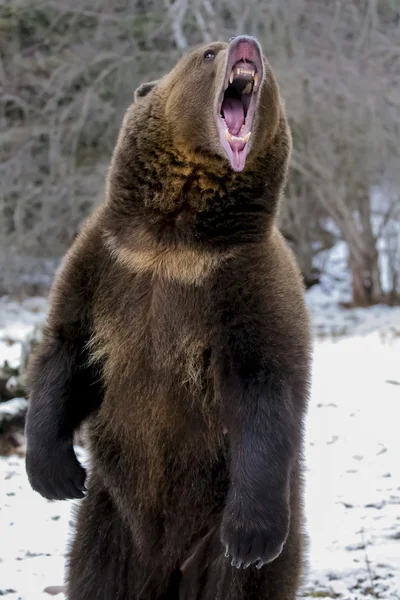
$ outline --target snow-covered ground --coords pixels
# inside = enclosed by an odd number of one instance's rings
[[[308,600],[319,598],[350,600],[400,600],[400,314],[400,310],[377,307],[366,310],[341,310],[317,286],[308,295],[316,333],[312,391],[306,434],[307,487],[306,496],[307,528],[310,539],[309,557],[310,569],[303,595]],[[47,587],[62,585],[67,539],[70,534],[71,502],[48,503],[29,488],[22,458],[13,456],[0,459],[1,502],[0,519],[0,595],[10,600],[37,600],[51,597],[42,591]],[[22,306],[0,299],[0,363],[8,357],[17,362],[18,348],[11,342],[32,330],[42,317],[43,302],[31,300]],[[60,600],[64,597],[60,594],[55,597]]]
[[[392,600],[400,598],[400,438],[399,434],[400,412],[400,338],[383,343],[379,331],[363,336],[349,337],[336,342],[330,339],[316,343],[312,395],[307,425],[306,456],[308,470],[306,502],[309,534],[311,539],[310,554],[310,576],[307,588],[310,598],[323,597],[357,600],[361,598],[383,598]]]

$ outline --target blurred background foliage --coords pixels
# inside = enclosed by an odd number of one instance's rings
[[[294,136],[294,150],[286,198],[281,211],[281,229],[297,255],[308,287],[321,281],[328,287],[343,275],[332,267],[332,255],[340,248],[341,268],[350,275],[350,303],[360,306],[400,301],[400,0],[149,0],[0,0],[0,293],[13,295],[46,292],[58,262],[76,234],[83,219],[103,197],[105,175],[124,110],[132,100],[134,89],[143,81],[154,79],[165,73],[186,50],[198,44],[243,33],[258,36],[280,82]]]

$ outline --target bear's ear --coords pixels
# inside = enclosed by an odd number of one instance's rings
[[[135,91],[134,94],[134,102],[136,102],[141,98],[145,97],[159,82],[159,80],[154,80],[154,81],[142,83]]]

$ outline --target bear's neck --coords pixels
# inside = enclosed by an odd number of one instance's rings
[[[288,152],[272,145],[243,173],[234,173],[226,161],[218,156],[186,157],[173,146],[166,131],[161,129],[159,120],[147,114],[146,128],[123,128],[113,159],[108,185],[108,204],[120,224],[125,223],[130,229],[136,226],[150,228],[159,239],[192,241],[198,243],[227,246],[254,241],[262,238],[275,219],[287,169]]]

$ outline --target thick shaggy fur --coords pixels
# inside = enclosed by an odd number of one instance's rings
[[[213,112],[224,74],[227,43],[214,43],[215,61],[203,62],[204,47],[184,57],[165,78],[141,88],[125,117],[108,176],[106,201],[88,221],[67,255],[53,286],[45,336],[32,364],[30,377],[31,399],[27,422],[27,470],[32,486],[47,498],[58,499],[84,497],[85,473],[73,452],[73,434],[82,422],[86,423],[91,458],[86,497],[81,500],[68,572],[68,600],[226,600],[295,600],[301,574],[303,546],[302,521],[302,429],[308,391],[310,354],[309,326],[301,277],[294,259],[275,226],[278,204],[285,182],[291,145],[290,133],[275,79],[266,60],[259,107],[253,124],[252,147],[243,173],[233,173],[220,147]]]

